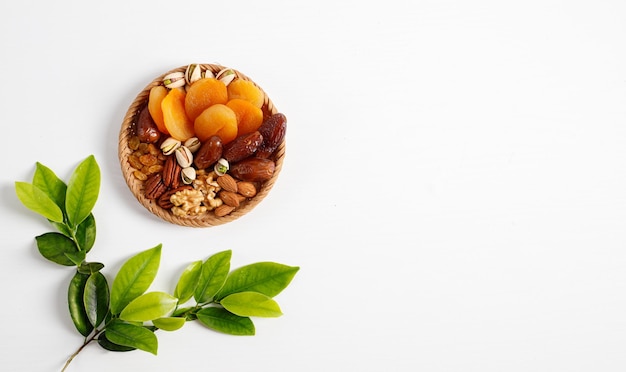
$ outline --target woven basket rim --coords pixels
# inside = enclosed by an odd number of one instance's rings
[[[255,208],[268,194],[273,187],[282,169],[285,153],[286,144],[284,139],[271,157],[275,164],[275,169],[271,178],[263,183],[254,197],[247,200],[229,214],[223,217],[218,217],[209,212],[202,215],[177,217],[168,210],[162,208],[153,200],[147,199],[143,193],[143,181],[139,181],[133,174],[134,169],[129,165],[128,158],[133,152],[128,145],[129,139],[133,136],[132,127],[138,113],[147,103],[150,91],[154,86],[161,85],[164,77],[173,72],[185,72],[187,64],[170,70],[155,78],[138,94],[130,105],[124,117],[119,133],[118,156],[122,173],[128,187],[139,203],[154,215],[167,222],[181,226],[194,227],[211,227],[229,223],[245,215]],[[248,80],[261,90],[264,96],[264,110],[271,114],[279,112],[263,88],[247,76],[236,69],[216,64],[198,64],[204,69],[209,69],[215,74],[226,68],[233,70],[239,79]]]

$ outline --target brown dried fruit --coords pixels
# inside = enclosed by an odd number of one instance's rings
[[[151,154],[143,154],[145,155],[141,155],[139,158],[140,163],[146,166],[151,166],[157,164],[158,160],[156,156]]]
[[[260,182],[269,180],[273,176],[275,168],[275,164],[272,160],[254,157],[246,159],[231,166],[229,171],[232,176],[237,178],[242,181],[255,182]]]
[[[139,138],[141,142],[157,142],[160,138],[161,134],[156,125],[149,112],[146,105],[139,113],[137,118],[136,127],[136,133]]]
[[[237,194],[233,192],[223,190],[219,192],[219,197],[223,202],[225,204],[234,207],[238,207],[239,205],[239,201],[238,194]]]
[[[222,141],[219,136],[212,136],[201,145],[200,149],[196,153],[194,157],[194,164],[200,169],[204,169],[210,167],[222,157],[223,147]]]
[[[259,147],[263,141],[263,137],[259,131],[254,131],[254,132],[240,136],[228,144],[224,149],[222,156],[224,158],[230,163],[235,163],[251,156]]]
[[[140,169],[142,168],[144,164],[141,163],[138,156],[134,154],[132,154],[128,156],[128,161],[131,166],[136,169]]]
[[[162,177],[160,173],[155,173],[146,180],[144,184],[144,194],[147,199],[156,199],[160,197],[167,189],[163,182]]]
[[[237,183],[237,185],[238,193],[246,197],[253,197],[256,195],[257,191],[255,185],[253,184],[254,183],[241,181]]]
[[[167,187],[174,188],[178,187],[180,184],[181,178],[180,180],[181,168],[174,156],[168,156],[164,164],[163,170],[162,175],[163,173],[163,182]]]
[[[220,186],[223,190],[229,191],[235,193],[239,192],[238,191],[237,181],[231,176],[227,174],[218,177],[216,181]]]
[[[137,180],[143,181],[147,180],[148,176],[139,170],[135,170],[133,173],[133,174]]]
[[[259,131],[263,137],[263,142],[259,147],[255,156],[261,158],[269,158],[271,155],[282,142],[286,133],[286,126],[287,120],[284,114],[280,113],[275,113],[266,120],[264,122],[259,129]]]
[[[226,204],[223,204],[215,208],[214,212],[217,217],[222,217],[227,215],[231,213],[235,208]]]
[[[177,188],[171,189],[167,191],[160,196],[157,201],[157,203],[161,208],[166,209],[171,209],[174,205],[171,201],[170,199],[172,195],[173,195],[179,191],[192,189],[193,187],[189,185],[184,185]]]

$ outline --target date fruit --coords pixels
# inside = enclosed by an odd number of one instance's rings
[[[263,137],[263,141],[258,150],[256,156],[260,158],[269,158],[284,139],[286,132],[286,126],[287,120],[284,114],[280,113],[276,113],[271,116],[259,127],[259,131]]]
[[[230,163],[235,163],[249,157],[254,153],[255,153],[263,141],[263,137],[259,131],[254,131],[254,132],[237,137],[234,141],[225,146],[222,156],[224,158]]]
[[[220,136],[212,136],[201,145],[200,149],[196,153],[194,157],[194,163],[198,169],[203,169],[207,168],[211,166],[219,160],[222,156],[223,149],[223,145]]]
[[[160,139],[161,133],[158,128],[153,119],[146,105],[139,113],[136,124],[136,133],[138,137],[141,142],[152,143],[156,142]]]
[[[242,181],[253,182],[261,182],[269,180],[273,176],[275,168],[275,163],[269,159],[252,157],[243,160],[231,166],[229,172],[232,176]]]

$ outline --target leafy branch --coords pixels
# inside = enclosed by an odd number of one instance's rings
[[[43,257],[59,265],[76,267],[68,288],[69,314],[77,330],[84,338],[83,344],[66,360],[63,372],[86,346],[95,341],[104,349],[119,352],[139,349],[156,355],[158,347],[157,330],[174,331],[183,327],[187,322],[196,321],[210,329],[232,335],[254,335],[256,330],[250,317],[277,317],[282,315],[279,305],[273,298],[289,285],[299,268],[272,262],[259,262],[231,270],[230,265],[232,254],[230,250],[218,252],[205,259],[190,263],[182,272],[172,294],[161,291],[148,291],[158,272],[162,248],[161,244],[132,256],[123,264],[110,285],[101,270],[105,267],[103,263],[86,261],[87,254],[95,244],[96,224],[92,211],[98,197],[100,185],[100,169],[92,154],[82,161],[73,172],[67,184],[45,165],[37,163],[32,182],[15,182],[16,195],[26,207],[47,219],[57,231],[45,233],[36,237],[37,248]]]

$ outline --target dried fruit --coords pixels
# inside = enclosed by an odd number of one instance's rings
[[[263,112],[260,108],[245,100],[237,98],[230,100],[226,105],[234,111],[237,117],[238,135],[242,135],[256,131],[260,127],[263,122]],[[237,79],[233,84],[238,81]]]
[[[155,123],[160,131],[165,134],[169,134],[165,126],[163,119],[163,112],[161,107],[161,103],[163,99],[168,95],[168,91],[163,85],[158,85],[152,88],[151,88],[148,100],[148,108],[151,115]]]
[[[237,137],[237,117],[234,111],[224,104],[214,104],[203,111],[194,121],[193,127],[197,137],[202,141],[203,141],[214,135],[218,135],[224,144],[229,143]]]
[[[203,143],[199,150],[195,153],[194,160],[194,164],[200,169],[208,168],[218,161],[222,157],[223,147],[222,142],[219,136],[212,136],[207,140]]]
[[[230,174],[234,177],[240,179],[238,180],[253,182],[260,182],[269,180],[273,176],[275,169],[275,164],[272,160],[268,159],[252,157],[241,161],[235,164],[230,167]]]
[[[136,133],[140,141],[143,142],[150,143],[158,141],[160,138],[161,134],[152,118],[152,117],[146,105],[139,113],[136,124]]]
[[[189,88],[186,95],[184,105],[187,116],[192,122],[205,110],[211,106],[217,104],[225,104],[228,100],[228,95],[226,86],[219,80],[211,78],[205,78],[195,81]]]
[[[271,116],[260,126],[259,131],[263,137],[263,142],[257,151],[256,156],[262,158],[268,158],[276,149],[284,139],[286,132],[286,126],[287,120],[284,114],[280,113],[276,113]]]
[[[186,94],[181,89],[172,89],[162,101],[161,105],[163,112],[164,125],[170,135],[180,141],[184,141],[194,136],[193,121],[188,118],[185,109],[185,100]]]
[[[242,99],[252,104],[256,107],[261,108],[264,102],[264,94],[252,81],[240,79],[231,82],[227,87],[229,100],[236,99]]]
[[[231,163],[237,162],[249,157],[254,153],[255,153],[263,141],[263,137],[259,131],[257,131],[240,136],[230,143],[225,146],[222,156],[224,158]]]

